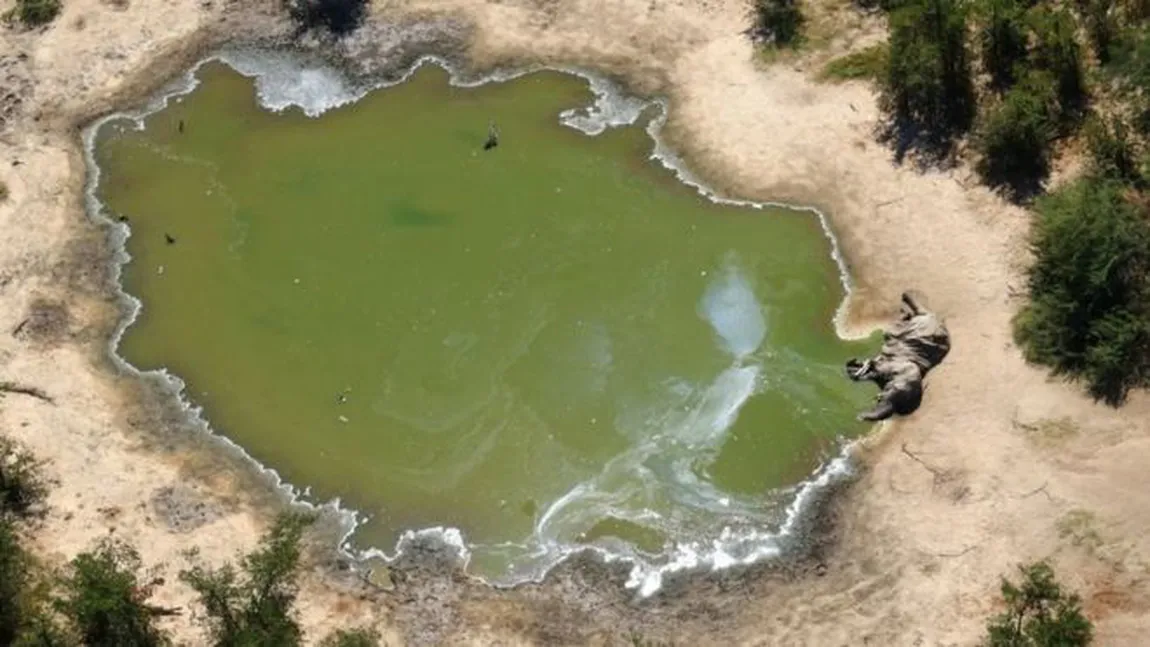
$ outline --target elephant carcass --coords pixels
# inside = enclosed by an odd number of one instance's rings
[[[851,359],[846,364],[846,371],[849,378],[855,381],[871,380],[881,388],[873,409],[858,416],[860,420],[874,421],[886,419],[895,414],[905,415],[914,411],[920,406],[924,389],[923,382],[925,375],[945,358],[950,348],[949,333],[940,317],[922,307],[910,293],[904,293],[901,298],[903,303],[899,320],[884,333],[884,341],[880,354],[868,359]]]

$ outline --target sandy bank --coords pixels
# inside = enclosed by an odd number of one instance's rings
[[[1025,215],[976,186],[964,170],[925,174],[892,165],[889,152],[874,142],[875,100],[863,85],[826,86],[810,82],[810,61],[799,59],[764,68],[744,35],[746,6],[734,1],[395,0],[377,3],[370,25],[342,47],[363,57],[410,54],[396,25],[421,17],[445,17],[469,45],[461,54],[478,67],[520,62],[575,63],[617,74],[636,89],[670,98],[669,136],[708,180],[744,198],[814,204],[829,212],[858,287],[850,317],[861,327],[892,312],[901,289],[916,287],[948,318],[955,350],[931,378],[924,409],[874,435],[863,455],[865,473],[836,508],[836,543],[822,553],[821,577],[778,574],[699,584],[637,609],[619,592],[595,589],[597,568],[570,566],[549,584],[503,593],[465,584],[452,574],[413,581],[401,571],[395,592],[372,592],[320,567],[309,571],[301,611],[309,631],[378,620],[392,634],[433,642],[568,644],[623,641],[631,631],[684,644],[972,644],[991,605],[999,576],[1019,561],[1052,556],[1066,580],[1083,593],[1103,645],[1139,644],[1148,626],[1147,556],[1150,538],[1150,399],[1140,393],[1120,412],[1094,406],[1076,390],[1024,365],[1008,334],[1025,257]],[[135,379],[117,375],[103,353],[118,312],[107,288],[105,235],[84,216],[77,125],[123,101],[138,98],[218,42],[284,34],[275,5],[227,5],[189,0],[133,0],[122,8],[96,0],[69,0],[60,18],[43,33],[4,31],[0,44],[0,176],[12,193],[0,206],[0,332],[31,318],[19,335],[0,334],[2,377],[38,386],[55,398],[55,405],[10,394],[0,404],[0,426],[49,459],[61,484],[51,495],[52,512],[37,540],[45,555],[62,561],[106,531],[127,536],[139,545],[147,564],[165,564],[161,603],[187,606],[190,593],[176,582],[184,548],[199,546],[205,559],[217,562],[251,546],[267,519],[271,488],[236,469],[218,447],[175,425],[169,402]],[[827,0],[818,9],[843,26],[831,49],[873,36],[874,26]],[[174,631],[194,643],[198,634],[187,616],[169,621]]]

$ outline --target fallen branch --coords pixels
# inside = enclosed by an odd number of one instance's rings
[[[902,452],[934,475],[936,479],[945,478],[945,472],[936,468],[931,466],[908,449],[906,443],[902,443],[901,448]]]
[[[1018,497],[1023,499],[1028,498],[1036,494],[1041,493],[1045,495],[1049,501],[1054,501],[1052,496],[1047,490],[1048,481],[1039,487],[1033,490],[1018,496]]]
[[[930,556],[946,558],[955,558],[963,556],[978,548],[981,544],[974,544],[958,552],[950,553],[946,552],[938,553],[933,553],[917,549],[922,554]]]
[[[12,393],[29,396],[51,404],[55,404],[54,399],[41,389],[37,387],[26,386],[13,382],[0,382],[0,393]]]
[[[876,204],[875,209],[880,208],[894,204],[900,202],[905,199],[905,196],[893,199],[882,202]]]

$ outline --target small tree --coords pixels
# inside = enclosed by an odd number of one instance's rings
[[[241,559],[241,572],[230,564],[217,569],[209,569],[199,566],[181,573],[181,578],[197,592],[205,609],[207,627],[213,644],[219,647],[290,647],[300,644],[301,632],[294,615],[293,607],[298,590],[296,579],[301,552],[300,545],[303,532],[313,519],[309,516],[289,513],[279,516],[270,530],[261,540],[259,548]]]
[[[1097,117],[1087,123],[1085,130],[1090,158],[1090,172],[1098,176],[1110,178],[1138,186],[1142,185],[1144,180],[1139,165],[1133,142],[1129,135],[1128,126],[1118,117],[1109,122]]]
[[[1015,83],[1016,69],[1019,63],[1024,60],[1027,54],[1027,32],[1024,19],[1025,7],[1016,0],[986,0],[981,7],[981,22],[978,32],[978,36],[983,64],[990,76],[992,85],[999,90],[1005,90]]]
[[[58,610],[72,622],[86,647],[153,647],[170,644],[166,634],[153,625],[154,613],[145,603],[150,594],[150,586],[142,585],[139,578],[141,563],[137,551],[127,543],[109,538],[99,541],[94,551],[82,553],[71,561],[68,573],[61,583],[63,597],[57,601]]]
[[[755,0],[754,9],[754,23],[752,27],[752,33],[758,38],[776,45],[784,46],[794,44],[799,39],[805,20],[798,4],[798,0]]]
[[[997,108],[990,112],[980,125],[974,141],[981,156],[976,168],[989,186],[1003,189],[1014,199],[1023,199],[1037,192],[1049,171],[1049,155],[1051,132],[1049,113],[1050,96],[1041,78],[1036,77],[1011,89]]]
[[[969,60],[965,45],[966,13],[962,4],[956,0],[909,0],[892,12],[890,19],[890,56],[882,91],[881,104],[896,128],[908,127],[917,134],[925,135],[927,143],[944,144],[970,127],[975,108]]]
[[[24,622],[24,595],[29,582],[28,556],[20,545],[13,520],[5,515],[0,515],[0,645],[9,645],[13,643]]]
[[[1100,63],[1105,64],[1110,60],[1110,49],[1116,36],[1117,28],[1115,13],[1117,6],[1115,0],[1083,0],[1081,8],[1082,18],[1094,52]]]
[[[40,26],[48,23],[55,19],[61,8],[60,0],[17,0],[15,6],[10,13],[5,15],[6,19],[14,18],[26,27],[31,28]]]
[[[1054,578],[1053,571],[1046,563],[1041,562],[1019,567],[1023,580],[1019,586],[1004,578],[1000,587],[1007,607],[1006,611],[992,619],[987,626],[989,647],[1084,647],[1092,642],[1092,625],[1081,612],[1080,601],[1077,595],[1064,593]]]
[[[1077,27],[1071,15],[1066,10],[1053,10],[1041,5],[1031,15],[1036,41],[1033,58],[1033,63],[1036,68],[1050,73],[1054,80],[1057,92],[1059,111],[1058,117],[1064,125],[1076,125],[1083,114],[1087,101],[1087,92],[1083,70],[1081,49],[1076,36]]]
[[[47,485],[42,473],[43,463],[37,460],[34,456],[18,443],[6,437],[0,437],[0,515],[26,516],[45,500],[47,492]]]
[[[380,634],[376,631],[362,628],[351,630],[339,630],[325,638],[320,644],[320,647],[379,647],[380,643]]]

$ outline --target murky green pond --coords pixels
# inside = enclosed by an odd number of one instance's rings
[[[571,547],[591,542],[625,554],[660,553],[672,544],[713,545],[723,537],[776,530],[796,485],[836,450],[836,439],[864,430],[852,417],[872,394],[842,377],[841,362],[871,346],[836,339],[831,316],[844,295],[826,237],[812,213],[738,208],[709,203],[648,157],[654,144],[640,126],[611,129],[593,138],[559,123],[558,114],[592,101],[585,80],[554,72],[469,89],[450,86],[445,71],[426,65],[408,81],[312,119],[293,109],[277,115],[258,106],[252,81],[217,63],[201,67],[199,89],[148,118],[142,131],[113,121],[99,133],[95,155],[102,172],[98,193],[108,212],[131,220],[124,289],[142,300],[142,313],[123,338],[121,353],[140,369],[166,368],[181,378],[213,427],[319,501],[337,496],[369,517],[353,541],[390,550],[404,530],[441,526],[460,528],[472,550],[471,571],[503,582],[533,575]],[[498,148],[482,151],[490,120],[502,131]]]

